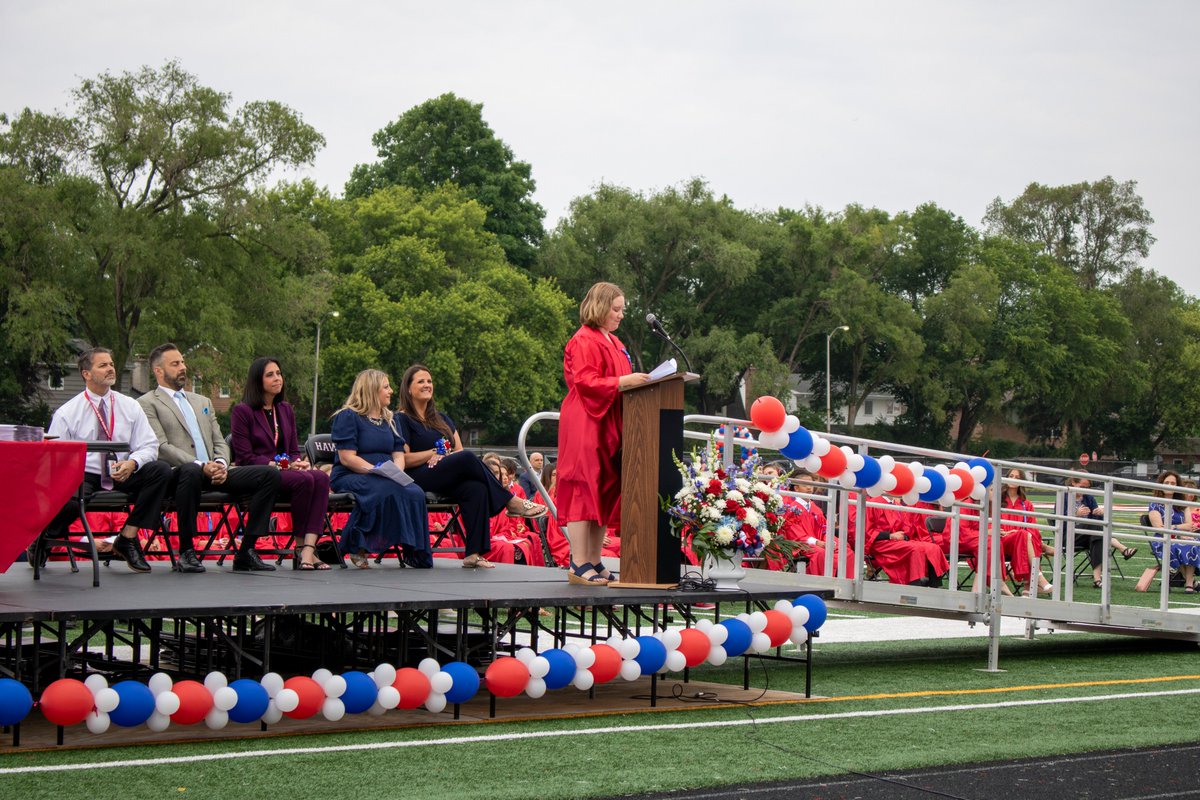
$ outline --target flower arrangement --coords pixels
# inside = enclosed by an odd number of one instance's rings
[[[719,559],[740,561],[742,557],[774,556],[787,557],[795,548],[795,543],[775,535],[785,522],[779,477],[756,475],[761,459],[754,455],[727,469],[722,465],[717,442],[712,438],[704,449],[693,449],[689,463],[674,459],[683,479],[683,486],[671,500],[664,500],[665,511],[673,518],[673,531],[683,540],[691,539],[691,547],[702,561],[707,554]]]

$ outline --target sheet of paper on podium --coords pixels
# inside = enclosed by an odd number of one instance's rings
[[[675,374],[678,370],[676,359],[670,358],[655,367],[649,374],[649,380],[655,380]]]

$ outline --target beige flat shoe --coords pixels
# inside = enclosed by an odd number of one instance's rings
[[[484,569],[495,569],[495,564],[491,562],[481,555],[476,554],[464,558],[462,564],[462,568],[467,569],[483,568]]]
[[[349,559],[354,566],[360,569],[369,569],[370,565],[369,558],[365,552],[359,552],[347,555]]]

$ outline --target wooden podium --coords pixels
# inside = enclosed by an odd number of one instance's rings
[[[682,478],[671,455],[682,458],[684,452],[683,417],[685,384],[700,377],[691,373],[677,373],[642,385],[622,390],[623,418],[622,451],[621,556],[620,580],[610,585],[619,588],[670,588],[678,585],[682,559],[679,539],[672,535],[669,515],[662,510],[660,497],[672,498],[682,486]]]

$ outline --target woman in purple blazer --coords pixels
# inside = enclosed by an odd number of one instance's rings
[[[284,398],[284,379],[277,359],[262,356],[251,364],[240,403],[231,412],[232,447],[237,465],[274,465],[281,470],[281,496],[290,498],[293,535],[304,544],[297,547],[294,568],[307,571],[330,569],[315,555],[316,544],[322,531],[327,510],[330,490],[329,475],[312,467],[299,448],[294,409]]]

